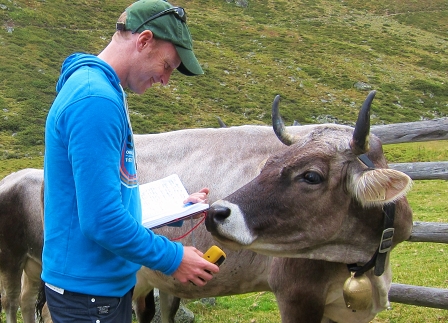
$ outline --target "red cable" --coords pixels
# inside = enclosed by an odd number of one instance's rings
[[[184,238],[194,230],[205,220],[206,214],[205,212],[203,216],[202,214],[202,219],[192,228],[183,235],[177,238],[171,239],[173,241],[179,240]]]

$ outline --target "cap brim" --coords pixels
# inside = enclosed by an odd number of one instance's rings
[[[181,63],[177,69],[178,69],[178,71],[185,75],[190,76],[199,75],[204,74],[204,73],[199,63],[192,50],[187,49],[179,46],[175,46],[178,53],[181,59]]]

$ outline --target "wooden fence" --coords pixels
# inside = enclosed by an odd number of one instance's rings
[[[381,139],[383,144],[430,141],[435,140],[448,140],[448,117],[435,120],[379,126],[372,126],[371,131]],[[448,309],[448,289],[434,288],[393,283],[389,294],[389,298],[391,302],[401,303],[411,305],[443,309]],[[407,174],[414,180],[430,180],[435,179],[444,180],[448,180],[448,161],[440,162],[400,163],[393,164],[389,164],[389,167],[403,172]],[[448,223],[418,222],[414,222],[412,233],[408,241],[411,242],[421,242],[448,243]]]

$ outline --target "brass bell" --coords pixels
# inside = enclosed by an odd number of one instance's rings
[[[355,277],[355,273],[352,272],[350,277],[345,281],[343,288],[343,296],[347,307],[353,311],[362,310],[366,310],[371,306],[372,300],[372,286],[369,278],[364,274],[358,277]]]

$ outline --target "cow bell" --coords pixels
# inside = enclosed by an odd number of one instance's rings
[[[353,271],[350,276],[345,282],[343,288],[343,296],[347,307],[353,311],[362,310],[366,310],[371,306],[372,298],[372,286],[369,278],[364,274],[358,277],[355,277],[355,273]]]

